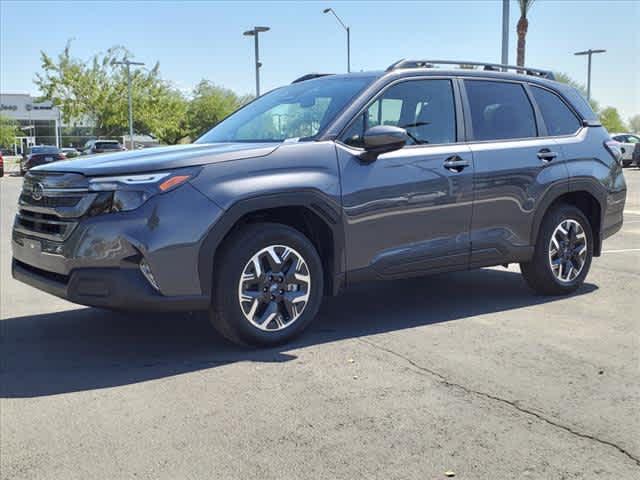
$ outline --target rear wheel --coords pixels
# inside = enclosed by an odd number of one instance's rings
[[[263,223],[248,225],[235,232],[227,239],[217,255],[218,260],[214,268],[214,288],[210,318],[213,325],[223,336],[235,343],[268,346],[284,343],[302,332],[317,314],[323,295],[323,273],[321,260],[314,246],[303,234],[292,228],[281,224]]]
[[[532,260],[521,264],[521,271],[528,285],[538,293],[546,295],[561,295],[571,293],[581,286],[588,273],[591,264],[593,253],[593,235],[591,225],[581,210],[571,205],[559,205],[548,212],[541,226]]]

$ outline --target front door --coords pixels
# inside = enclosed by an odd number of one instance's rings
[[[469,148],[457,143],[460,117],[451,79],[415,79],[402,81],[383,90],[362,114],[358,116],[342,136],[337,147],[341,176],[348,278],[375,276],[384,278],[417,275],[427,272],[463,268],[468,264],[470,251],[469,233],[472,209],[473,162]],[[376,125],[395,125],[406,129],[412,138],[409,144],[400,150],[381,155],[372,163],[367,164],[359,158],[364,130]]]

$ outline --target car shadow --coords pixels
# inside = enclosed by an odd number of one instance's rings
[[[511,271],[492,269],[437,275],[423,278],[358,285],[347,290],[339,297],[325,299],[319,317],[303,335],[293,342],[277,348],[263,349],[240,348],[226,342],[210,327],[205,314],[125,314],[90,308],[4,319],[1,323],[3,336],[0,369],[0,398],[34,397],[126,385],[243,361],[262,362],[286,362],[297,358],[293,352],[297,349],[313,345],[451,321],[464,321],[469,317],[558,301],[558,297],[535,296],[527,287],[519,274]],[[596,285],[586,284],[573,295],[582,295],[596,290]]]

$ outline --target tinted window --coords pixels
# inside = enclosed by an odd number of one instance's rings
[[[114,150],[119,149],[121,148],[119,143],[113,142],[96,142],[95,144],[95,148],[97,149],[110,150]]]
[[[476,140],[491,140],[535,137],[537,133],[534,112],[524,89],[521,85],[514,83],[487,81],[466,80],[465,84],[470,104],[473,135]]]
[[[547,90],[538,87],[532,86],[533,97],[537,103],[547,128],[548,135],[553,136],[574,134],[580,127],[580,122],[573,113],[561,99],[553,93]]]
[[[363,147],[362,137],[365,131],[369,128],[380,125],[389,125],[404,128],[412,137],[408,144],[439,144],[454,143],[456,139],[456,130],[455,107],[452,86],[449,80],[418,80],[399,83],[389,88],[368,107],[363,115],[359,116],[351,125],[343,136],[343,141],[351,146]]]
[[[56,147],[52,146],[35,146],[37,147],[32,147],[31,152],[33,154],[47,154],[56,153],[60,150]]]

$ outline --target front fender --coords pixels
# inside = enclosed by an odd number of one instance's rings
[[[199,253],[199,278],[203,293],[210,295],[213,277],[213,258],[218,247],[237,222],[246,215],[261,210],[291,206],[306,207],[318,215],[332,231],[334,240],[334,273],[343,272],[344,254],[344,236],[341,219],[340,182],[334,142],[322,142],[307,142],[283,145],[272,154],[266,157],[226,162],[207,166],[192,183],[199,190],[223,210],[221,217],[209,230]]]

